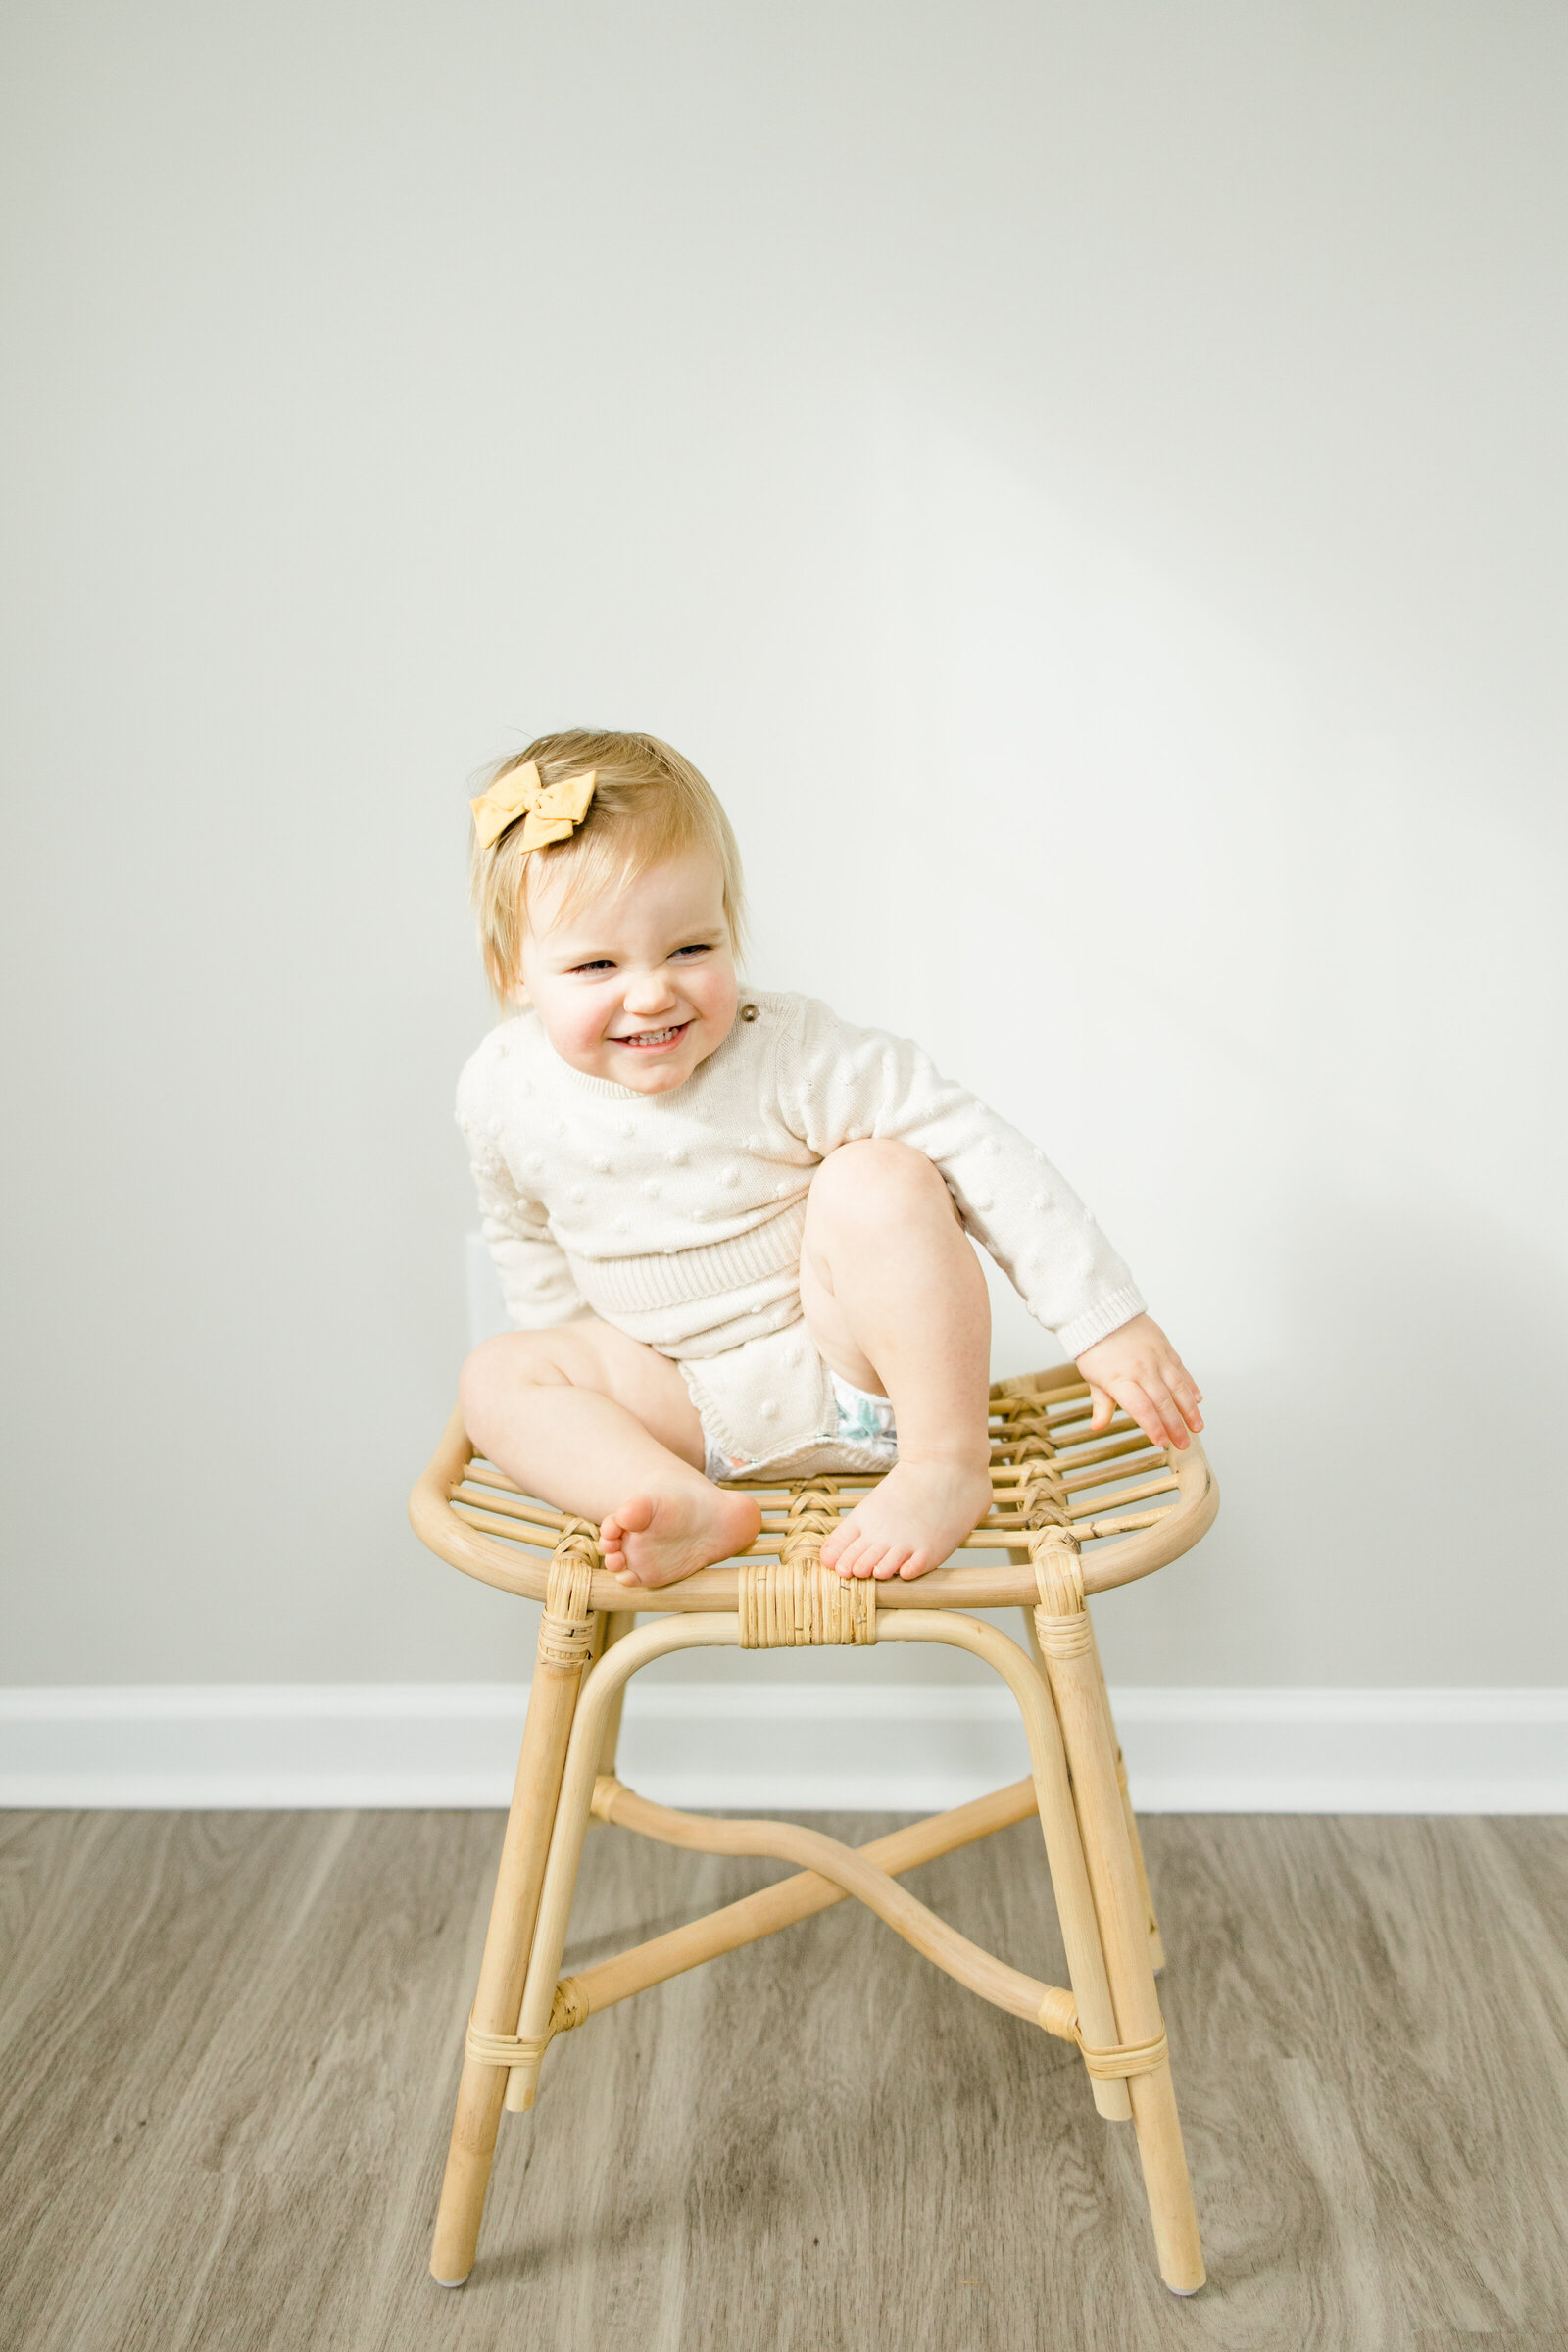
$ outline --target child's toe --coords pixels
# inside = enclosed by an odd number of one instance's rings
[[[844,1519],[824,1540],[819,1555],[823,1565],[842,1573],[846,1572],[851,1559],[860,1547],[863,1539],[861,1530],[853,1517]]]

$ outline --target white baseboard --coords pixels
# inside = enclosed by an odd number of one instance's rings
[[[507,1804],[527,1686],[433,1684],[78,1687],[0,1689],[0,1806],[17,1807],[263,1808],[470,1808]],[[1442,1689],[1123,1687],[1113,1694],[1136,1802],[1145,1811],[1454,1813],[1568,1813],[1568,1689]],[[1008,1692],[998,1687],[802,1680],[767,1684],[646,1683],[629,1692],[619,1768],[632,1785],[666,1803],[728,1810],[931,1810],[961,1802],[1026,1772],[1027,1755]]]

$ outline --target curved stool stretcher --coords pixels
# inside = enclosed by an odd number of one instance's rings
[[[1154,1977],[1164,1960],[1086,1598],[1154,1571],[1190,1548],[1213,1521],[1218,1496],[1199,1441],[1183,1453],[1152,1447],[1124,1414],[1091,1438],[1087,1386],[1066,1366],[992,1388],[992,1505],[947,1565],[909,1583],[847,1582],[819,1566],[821,1539],[874,1479],[850,1474],[752,1486],[763,1509],[760,1537],[737,1560],[635,1596],[643,1624],[625,1608],[631,1592],[605,1569],[594,1527],[523,1494],[473,1451],[457,1415],[410,1503],[414,1527],[432,1551],[479,1580],[545,1603],[518,1768],[472,2011],[430,2268],[440,2284],[461,2285],[473,2263],[501,2113],[533,2105],[548,2043],[635,1992],[854,1895],[971,1992],[1079,2048],[1099,2113],[1135,2124],[1161,2277],[1176,2293],[1196,2292],[1204,2275]],[[694,1646],[808,1646],[887,1642],[945,1642],[986,1661],[1013,1692],[1028,1742],[1030,1778],[856,1849],[803,1826],[689,1815],[640,1798],[614,1776],[615,1744],[625,1685],[650,1659]],[[660,1841],[710,1854],[766,1855],[799,1865],[795,1876],[571,1977],[561,1974],[581,1846],[593,1816]],[[981,1950],[900,1886],[900,1873],[1033,1815],[1039,1819],[1062,1933],[1070,1986],[1052,1986]],[[965,1612],[1011,1603],[1024,1609],[1029,1650]]]

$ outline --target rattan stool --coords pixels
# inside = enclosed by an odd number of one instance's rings
[[[442,1558],[486,1583],[546,1603],[517,1773],[474,2003],[430,2265],[439,2283],[460,2285],[472,2267],[502,2108],[531,2107],[549,2041],[636,1991],[854,1895],[974,1993],[1080,2047],[1100,2114],[1134,2121],[1161,2276],[1176,2293],[1193,2293],[1205,2278],[1154,1978],[1163,1956],[1085,1596],[1146,1575],[1188,1550],[1214,1519],[1218,1494],[1199,1442],[1180,1454],[1152,1447],[1125,1415],[1091,1439],[1087,1386],[1069,1365],[992,1388],[992,1506],[957,1552],[1005,1553],[1005,1565],[944,1566],[913,1582],[846,1582],[819,1567],[821,1537],[872,1480],[849,1474],[753,1486],[762,1505],[762,1533],[740,1559],[636,1596],[645,1625],[626,1609],[630,1591],[605,1570],[594,1528],[525,1496],[474,1453],[457,1415],[410,1504],[416,1532]],[[987,1661],[1010,1688],[1022,1717],[1032,1765],[1029,1779],[856,1849],[804,1827],[682,1814],[635,1795],[613,1776],[621,1698],[630,1676],[653,1658],[697,1645],[789,1646],[882,1641],[948,1642]],[[579,1857],[591,1815],[699,1853],[766,1855],[799,1864],[796,1876],[572,1977],[560,1976]],[[904,1889],[898,1874],[1038,1813],[1071,1978],[1070,1991],[1037,1981],[973,1945]],[[963,1611],[1017,1603],[1024,1607],[1031,1651]]]

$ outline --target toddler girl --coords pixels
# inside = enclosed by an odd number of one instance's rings
[[[470,1439],[520,1487],[599,1524],[607,1563],[627,1585],[659,1586],[733,1554],[759,1532],[757,1499],[712,1481],[838,1468],[888,1472],[822,1544],[822,1563],[846,1576],[915,1578],[945,1559],[988,1506],[989,1297],[969,1234],[990,1251],[1090,1382],[1098,1428],[1120,1403],[1154,1442],[1184,1447],[1201,1424],[1199,1393],[1109,1244],[1043,1152],[902,1039],[850,1026],[815,999],[744,989],[736,978],[743,913],[740,860],[728,820],[708,783],[676,751],[647,735],[576,731],[539,738],[473,802],[472,888],[486,970],[505,1014],[463,1070],[457,1105],[513,1330],[480,1346],[465,1364],[460,1396]]]

